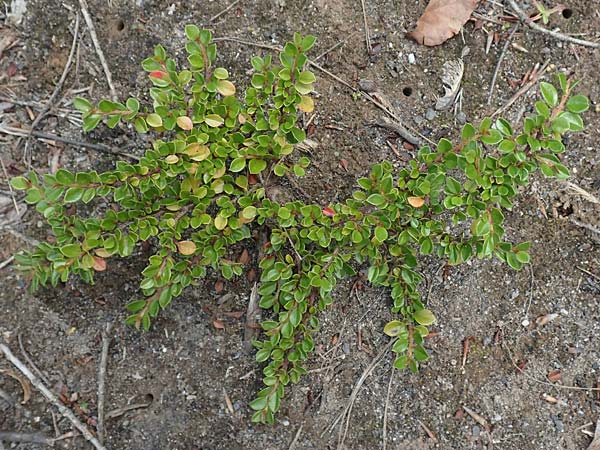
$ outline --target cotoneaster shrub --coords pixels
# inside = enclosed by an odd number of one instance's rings
[[[161,45],[142,65],[149,75],[153,104],[143,108],[134,97],[124,103],[102,100],[96,107],[82,97],[72,102],[83,114],[83,129],[89,131],[103,121],[112,129],[121,122],[131,123],[138,133],[151,132],[152,146],[136,164],[118,161],[114,170],[102,173],[94,171],[75,173],[65,169],[41,176],[34,172],[12,179],[12,187],[27,191],[26,201],[45,217],[56,238],[16,257],[22,269],[30,271],[32,287],[65,283],[72,273],[92,283],[95,271],[103,271],[113,256],[128,257],[140,242],[149,242],[154,251],[141,275],[140,297],[129,302],[127,323],[149,330],[152,320],[189,286],[208,275],[219,274],[228,280],[243,273],[246,267],[235,260],[235,244],[252,239],[257,229],[267,230],[269,238],[260,261],[260,306],[268,311],[261,340],[254,341],[257,362],[262,363],[264,387],[250,404],[256,422],[273,422],[286,387],[307,372],[303,364],[314,348],[314,336],[319,327],[319,313],[332,304],[332,293],[339,279],[354,276],[358,267],[365,267],[370,284],[389,288],[392,312],[398,316],[381,331],[394,338],[395,368],[415,370],[428,356],[422,341],[436,317],[422,302],[418,288],[423,278],[417,271],[419,255],[434,255],[454,266],[473,258],[498,258],[517,270],[529,261],[529,243],[514,245],[503,240],[504,210],[511,208],[513,199],[538,169],[548,177],[566,178],[570,175],[560,159],[565,148],[560,139],[565,133],[584,129],[580,114],[589,108],[586,97],[570,94],[575,84],[560,73],[557,77],[558,89],[546,82],[540,84],[542,97],[519,133],[505,119],[484,119],[477,127],[467,123],[457,144],[442,138],[435,148],[425,147],[403,168],[395,171],[388,161],[375,164],[368,176],[358,180],[358,189],[345,202],[323,205],[292,201],[283,204],[268,196],[264,184],[282,176],[302,176],[310,160],[293,155],[294,146],[306,138],[298,123],[299,114],[312,111],[314,74],[304,68],[315,37],[294,35],[293,42],[287,43],[275,62],[270,55],[253,57],[250,86],[240,96],[226,69],[215,66],[217,52],[209,31],[186,26],[188,68],[180,70]],[[86,217],[75,207],[100,201],[112,205]]]

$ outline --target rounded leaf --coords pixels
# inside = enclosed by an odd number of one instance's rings
[[[235,86],[231,81],[222,79],[217,82],[217,90],[221,95],[226,96],[231,96],[235,94],[236,90]]]
[[[196,244],[192,241],[186,240],[182,241],[180,241],[176,243],[179,252],[184,255],[191,255],[195,252],[197,248]]]
[[[555,107],[558,103],[558,93],[556,89],[552,84],[545,82],[540,82],[540,88],[542,96],[548,105]]]
[[[416,208],[419,208],[423,206],[425,202],[425,200],[421,197],[412,196],[407,198],[407,200],[410,205]]]
[[[309,96],[302,96],[301,99],[300,103],[298,104],[298,108],[303,112],[307,113],[311,113],[314,109],[314,100]]]
[[[589,109],[589,101],[586,96],[580,95],[575,95],[567,101],[566,108],[571,112],[577,114],[585,112]]]
[[[413,317],[415,321],[421,325],[427,326],[430,325],[436,321],[435,317],[432,312],[428,309],[422,309],[415,312]]]
[[[388,322],[384,327],[384,330],[383,330],[385,334],[391,337],[394,337],[400,334],[406,327],[405,323],[403,323],[403,322],[396,320]]]
[[[193,123],[191,119],[187,116],[181,116],[177,118],[176,122],[178,126],[182,129],[186,131],[192,130],[193,128]]]
[[[216,114],[210,114],[206,116],[205,117],[205,122],[208,126],[216,128],[217,127],[221,126],[224,122],[223,118],[220,116]]]
[[[161,127],[163,123],[162,118],[157,114],[156,113],[152,113],[146,117],[146,123],[150,126],[156,128]]]

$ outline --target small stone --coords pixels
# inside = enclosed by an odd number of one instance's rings
[[[425,114],[425,118],[430,121],[434,119],[437,115],[437,112],[432,108],[428,108]]]
[[[281,423],[283,426],[287,426],[286,427],[290,425],[290,424],[289,420],[285,419],[283,419],[282,421],[281,419]]]
[[[424,122],[425,118],[419,115],[417,115],[413,117],[413,122],[414,120],[415,124],[419,125]]]
[[[408,60],[409,64],[415,64],[416,62],[416,58],[414,54],[413,53],[409,53],[411,54],[408,54]]]
[[[521,323],[523,327],[525,327],[529,326],[530,323],[528,319],[524,319]]]
[[[467,118],[465,113],[461,111],[456,115],[456,119],[459,124],[464,124],[467,122]]]
[[[368,93],[374,92],[376,89],[375,81],[367,79],[362,79],[360,80],[359,81],[359,85],[360,89]]]
[[[478,437],[480,435],[481,431],[480,427],[476,425],[472,427],[472,434],[474,437]]]
[[[564,430],[564,424],[561,419],[558,416],[554,415],[550,415],[551,419],[557,432],[562,433]]]

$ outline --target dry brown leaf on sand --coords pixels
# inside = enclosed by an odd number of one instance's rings
[[[435,46],[441,44],[458,33],[463,25],[467,22],[473,11],[477,5],[478,0],[430,0],[423,14],[417,22],[415,30],[408,35],[420,44],[428,46]]]

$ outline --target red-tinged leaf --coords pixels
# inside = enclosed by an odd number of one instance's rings
[[[164,79],[168,78],[168,73],[161,71],[153,71],[149,73],[149,76],[155,78]]]
[[[468,21],[479,0],[430,0],[430,1],[423,14],[417,22],[416,28],[408,35],[420,44],[428,46],[435,46],[441,44],[458,33],[463,25]]]
[[[246,277],[249,283],[250,282],[254,282],[256,279],[256,270],[253,268],[247,272]]]
[[[272,245],[270,241],[268,243],[267,241],[264,245],[263,243],[263,248],[266,249],[270,247]]]
[[[551,382],[557,382],[562,380],[562,374],[561,370],[557,369],[556,370],[550,371],[547,376],[548,380]]]
[[[224,288],[224,284],[222,280],[217,280],[214,285],[214,290],[215,288],[216,293],[218,293],[222,292]]]
[[[106,260],[98,256],[93,256],[94,262],[93,266],[91,267],[96,271],[102,271],[106,270]]]
[[[347,173],[348,169],[348,161],[345,159],[341,159],[340,161],[340,165]]]
[[[249,174],[248,177],[248,183],[249,185],[253,185],[257,183],[258,182],[258,178],[257,175],[253,174]]]
[[[225,325],[224,324],[221,320],[218,319],[214,319],[213,322],[213,326],[217,329],[225,329]]]
[[[335,212],[331,207],[326,207],[322,209],[322,213],[326,216],[329,217],[334,217],[336,213]]]

